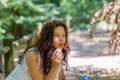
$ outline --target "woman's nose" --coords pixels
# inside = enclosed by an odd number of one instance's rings
[[[64,41],[64,37],[62,36],[60,36],[59,39],[60,41]]]

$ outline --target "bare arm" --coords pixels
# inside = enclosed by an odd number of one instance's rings
[[[59,69],[61,62],[63,58],[62,53],[61,51],[55,50],[53,54],[52,55],[52,65],[49,73],[46,79],[47,80],[55,80],[55,79],[57,75],[57,73]],[[61,74],[61,76],[62,76],[62,75]]]
[[[39,66],[41,66],[39,60],[38,62],[38,57],[36,53],[36,51],[30,51],[30,52],[26,54],[26,62],[28,66],[29,72],[32,79],[33,80],[43,80],[44,76],[43,78],[43,74],[42,69],[43,71],[42,67]]]
[[[38,60],[38,56],[36,52],[37,51],[30,51],[30,52],[26,54],[26,62],[28,66],[29,72],[32,79],[33,80],[44,80],[43,74],[43,70],[42,67],[39,66],[42,66]],[[52,65],[50,71],[47,76],[45,80],[55,80],[56,75],[60,65],[61,61],[63,57],[62,58],[60,53],[60,55],[56,55],[56,52],[54,52],[54,54],[52,58]]]
[[[49,73],[46,78],[46,80],[55,80],[57,74],[60,64],[55,62],[54,61],[54,65],[53,63]]]
[[[59,76],[59,80],[65,80],[65,77],[63,68],[62,68],[60,73]]]

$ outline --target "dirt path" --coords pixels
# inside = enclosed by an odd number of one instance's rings
[[[86,31],[78,31],[70,33],[69,39],[70,41],[71,51],[69,57],[70,74],[70,76],[74,76],[74,78],[73,79],[71,78],[70,80],[79,80],[81,79],[81,75],[83,75],[83,73],[87,73],[89,77],[90,76],[92,75],[96,76],[99,72],[99,77],[112,76],[116,76],[120,75],[120,55],[111,55],[110,57],[108,47],[108,41],[110,37],[109,33],[107,33],[104,31],[98,31],[96,35],[94,36],[96,36],[93,40],[89,39],[89,33]],[[98,78],[97,80],[99,80]]]
[[[108,46],[109,34],[104,34],[106,33],[102,31],[96,34],[96,36],[92,41],[89,37],[89,33],[86,31],[82,31],[84,32],[76,31],[78,32],[70,33],[69,39],[70,37],[71,51],[74,52],[74,53],[75,54],[71,53],[72,58],[73,56],[76,57],[76,56],[79,57],[88,57],[103,56],[108,55]]]

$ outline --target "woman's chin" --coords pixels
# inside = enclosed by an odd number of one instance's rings
[[[58,48],[62,50],[64,49],[62,48]]]

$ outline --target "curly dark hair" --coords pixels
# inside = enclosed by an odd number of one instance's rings
[[[47,75],[49,73],[51,66],[52,59],[51,58],[52,54],[55,49],[54,45],[53,44],[53,39],[54,29],[59,26],[62,26],[64,28],[66,35],[66,43],[64,44],[67,44],[67,47],[62,50],[62,51],[64,55],[63,62],[66,66],[66,70],[68,66],[68,64],[67,57],[68,59],[67,55],[69,54],[70,48],[68,42],[68,29],[66,25],[65,26],[64,22],[58,19],[54,19],[54,20],[49,21],[43,24],[43,27],[41,31],[38,35],[38,36],[35,41],[33,45],[33,46],[37,47],[38,52],[39,51],[42,62],[43,69],[44,75]],[[25,55],[25,52],[24,53]]]

